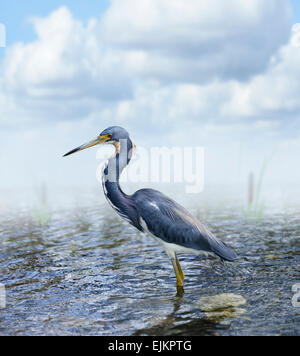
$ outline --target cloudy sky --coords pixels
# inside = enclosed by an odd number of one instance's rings
[[[267,180],[281,184],[300,181],[299,155],[300,147],[300,0],[109,0],[84,2],[80,1],[39,0],[2,0],[0,6],[0,22],[6,26],[6,48],[0,48],[0,138],[1,188],[29,186],[42,183],[61,185],[95,184],[96,150],[82,153],[68,159],[60,157],[67,151],[93,138],[108,126],[119,125],[127,128],[135,142],[146,147],[157,146],[203,146],[205,150],[205,175],[207,181],[215,183],[245,180],[251,170],[258,175],[264,160],[268,161]]]

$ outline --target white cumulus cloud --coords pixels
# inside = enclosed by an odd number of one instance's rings
[[[111,0],[111,5],[101,18],[91,18],[86,25],[74,17],[66,7],[61,7],[46,17],[30,18],[36,33],[36,39],[28,43],[19,42],[8,47],[1,65],[0,80],[0,124],[6,136],[11,129],[24,130],[24,142],[20,133],[10,140],[20,142],[24,155],[28,146],[30,156],[46,134],[48,143],[56,139],[60,127],[68,127],[62,136],[80,138],[83,131],[95,134],[106,126],[117,124],[124,126],[143,141],[157,144],[161,142],[204,145],[209,148],[215,145],[215,154],[221,145],[226,146],[227,158],[222,161],[222,173],[228,165],[231,149],[241,142],[249,145],[260,142],[266,145],[275,137],[285,148],[291,135],[295,148],[300,136],[299,74],[300,46],[300,25],[291,26],[291,8],[289,0],[188,0]],[[34,128],[39,133],[34,136],[25,134]],[[56,152],[67,149],[62,141]],[[3,149],[1,155],[9,157],[10,152]],[[215,163],[214,173],[218,171],[219,162]]]

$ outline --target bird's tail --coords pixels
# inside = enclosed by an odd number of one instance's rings
[[[216,239],[211,243],[211,247],[212,251],[213,252],[217,255],[223,260],[229,261],[232,262],[237,258],[237,254],[230,248],[224,243],[221,241]]]

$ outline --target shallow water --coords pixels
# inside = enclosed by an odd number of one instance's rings
[[[199,207],[194,201],[186,204],[215,234],[237,251],[239,258],[235,263],[222,264],[219,259],[211,257],[179,256],[186,277],[183,294],[177,294],[172,265],[159,244],[153,239],[138,232],[127,223],[120,220],[106,203],[90,203],[86,202],[79,208],[51,208],[40,207],[38,211],[21,209],[14,213],[3,213],[0,217],[0,282],[6,287],[6,307],[0,310],[0,335],[236,335],[300,335],[300,308],[292,305],[292,286],[300,281],[300,210],[296,205],[282,212],[266,211],[261,220],[248,219],[239,204],[218,204]],[[217,306],[215,311],[205,305],[215,296],[230,293],[246,301],[240,305]]]

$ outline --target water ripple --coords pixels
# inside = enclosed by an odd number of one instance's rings
[[[5,284],[7,293],[7,307],[0,310],[0,334],[5,335],[206,335],[295,335],[300,333],[299,323],[300,311],[292,306],[292,285],[300,281],[300,254],[299,241],[300,221],[292,212],[267,216],[257,223],[243,217],[238,209],[227,214],[220,210],[204,214],[207,225],[225,242],[235,248],[239,255],[237,262],[221,264],[218,259],[211,257],[179,256],[186,276],[184,295],[177,295],[174,275],[170,261],[155,240],[138,232],[109,212],[104,204],[96,209],[68,210],[51,211],[51,219],[38,222],[24,212],[16,217],[1,215],[0,234],[1,243],[0,260],[0,283]],[[246,301],[241,314],[238,308],[235,313],[226,312],[221,318],[209,318],[206,309],[199,306],[199,300],[208,301],[210,296],[236,295]],[[205,213],[199,209],[197,215]]]

